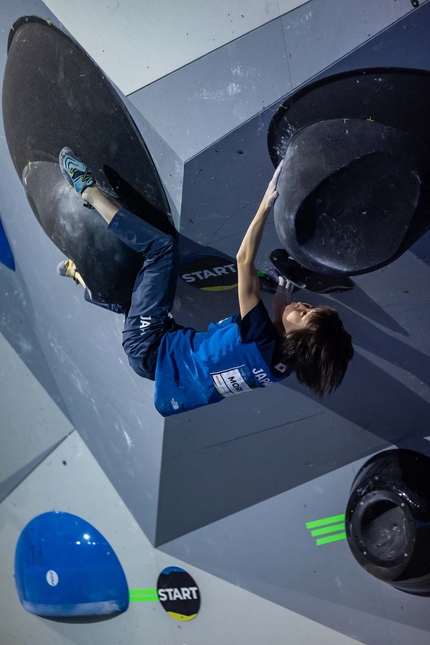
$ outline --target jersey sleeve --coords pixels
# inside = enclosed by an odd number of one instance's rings
[[[277,334],[275,328],[261,299],[260,299],[257,305],[255,305],[242,319],[239,313],[236,315],[235,321],[239,328],[242,342],[246,343],[251,342],[255,342],[266,339],[277,340]]]
[[[239,328],[240,336],[243,343],[255,342],[260,353],[268,366],[271,367],[279,362],[278,356],[280,339],[266,308],[261,299],[257,305],[246,314],[243,319],[238,313],[234,320]]]

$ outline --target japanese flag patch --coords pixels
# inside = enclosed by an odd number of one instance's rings
[[[273,367],[279,371],[279,372],[283,373],[287,371],[287,366],[282,363],[279,363]]]

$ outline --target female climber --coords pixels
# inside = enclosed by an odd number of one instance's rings
[[[171,316],[177,277],[178,254],[176,241],[168,234],[163,233],[129,211],[115,204],[100,191],[90,170],[69,148],[62,148],[59,159],[60,167],[65,178],[80,196],[93,207],[107,222],[109,231],[142,256],[142,267],[137,275],[130,302],[114,305],[99,303],[94,300],[71,260],[59,264],[59,273],[73,278],[84,286],[87,301],[125,315],[123,346],[131,366],[138,375],[155,381],[155,406],[161,415],[168,416],[220,401],[227,397],[279,382],[294,372],[299,382],[307,386],[320,397],[335,390],[343,380],[348,364],[354,353],[350,335],[346,332],[336,311],[326,306],[313,307],[305,303],[290,301],[290,290],[282,279],[273,299],[273,323],[260,297],[259,281],[254,263],[270,210],[278,195],[276,188],[281,166],[276,171],[268,186],[258,210],[243,239],[237,255],[239,313],[219,322],[211,323],[205,333],[178,325]]]

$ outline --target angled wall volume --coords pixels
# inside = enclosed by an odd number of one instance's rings
[[[305,524],[343,515],[353,476],[364,458],[401,441],[420,439],[428,434],[430,353],[428,343],[428,303],[422,297],[430,288],[427,248],[428,234],[390,266],[355,278],[352,291],[329,295],[306,294],[306,301],[336,306],[354,340],[357,353],[340,390],[330,398],[319,402],[290,377],[283,384],[163,421],[153,408],[153,384],[137,377],[130,369],[121,347],[122,317],[85,304],[80,287],[56,275],[56,264],[65,257],[42,229],[29,206],[20,180],[0,138],[2,172],[5,179],[1,207],[3,220],[14,249],[17,279],[27,300],[32,330],[73,424],[149,540],[164,551],[163,558],[176,557],[254,594],[354,638],[391,645],[394,621],[426,631],[425,611],[411,599],[394,600],[355,564],[344,540],[319,547]],[[368,66],[405,66],[430,70],[427,44],[430,31],[430,5],[425,3],[415,12],[408,0],[334,3],[315,0],[297,7],[283,1],[276,6],[287,14],[260,21],[258,27],[142,89],[113,73],[117,93],[148,146],[185,244],[234,257],[244,233],[273,172],[266,137],[272,117],[291,92],[314,75],[347,71]],[[215,293],[199,290],[181,280],[173,312],[179,323],[200,329],[237,311],[235,290]],[[59,16],[52,15],[43,3],[35,0],[33,12],[78,36],[75,18],[58,2]],[[133,69],[132,60],[145,64],[136,40],[117,37],[123,53],[116,59],[121,70]],[[256,262],[261,270],[269,269],[269,253],[280,245],[271,218]],[[2,10],[9,27],[27,12],[26,2],[8,2]],[[6,36],[0,33],[2,70],[6,63]],[[117,51],[105,37],[110,57]],[[97,59],[104,76],[103,50]],[[12,320],[4,325],[12,335]],[[270,297],[262,295],[270,309]]]
[[[16,21],[11,30],[3,86],[3,117],[7,142],[18,176],[22,179],[29,202],[40,224],[59,249],[74,261],[95,300],[110,303],[126,302],[131,297],[134,280],[141,266],[141,257],[107,231],[107,225],[97,213],[85,211],[83,202],[65,182],[58,164],[58,155],[65,146],[73,149],[90,167],[101,190],[117,197],[121,204],[162,230],[173,232],[167,216],[169,208],[166,197],[146,146],[121,100],[104,76],[83,50],[50,22],[34,16],[29,16]]]
[[[0,219],[0,261],[11,270],[15,270],[15,264],[12,251],[2,223]]]

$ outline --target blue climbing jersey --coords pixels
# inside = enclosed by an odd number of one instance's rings
[[[277,358],[278,336],[274,326],[262,301],[261,301],[242,319],[239,314],[216,323],[211,323],[206,332],[199,332],[190,328],[179,329],[166,333],[162,339],[159,347],[155,377],[155,407],[165,417],[220,401],[231,396],[267,386],[284,379],[289,373],[285,365]]]

